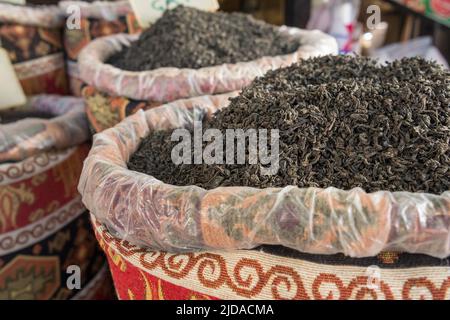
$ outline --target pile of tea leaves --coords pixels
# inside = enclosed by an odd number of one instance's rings
[[[11,109],[13,110],[0,111],[0,125],[3,124],[8,124],[16,122],[20,120],[29,119],[50,119],[54,117],[54,115],[48,112],[41,111],[37,110],[21,110]]]
[[[164,67],[189,68],[195,69],[229,63],[245,62],[266,56],[274,56],[292,53],[300,47],[300,41],[291,39],[279,33],[275,27],[264,22],[256,20],[250,16],[241,13],[207,12],[192,8],[181,6],[167,11],[148,29],[142,33],[139,39],[126,48],[112,56],[107,62],[123,70],[136,71],[144,71]]]
[[[368,58],[341,56],[327,56],[306,60],[286,68],[273,71],[256,80],[237,97],[232,99],[230,105],[218,112],[210,119],[204,120],[203,129],[214,128],[223,132],[227,129],[280,129],[279,156],[280,169],[276,175],[268,176],[261,175],[259,165],[174,165],[171,159],[171,150],[180,142],[171,142],[171,132],[156,132],[145,139],[129,162],[129,169],[152,175],[166,183],[182,186],[195,185],[209,189],[221,186],[247,186],[260,188],[293,186],[306,187],[334,187],[347,190],[360,186],[369,193],[381,190],[396,191],[423,192],[438,194],[450,190],[450,72],[438,65],[419,58],[408,58],[381,66]]]

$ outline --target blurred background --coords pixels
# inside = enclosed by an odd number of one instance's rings
[[[316,29],[328,32],[337,38],[343,51],[353,51],[361,54],[384,56],[394,49],[401,51],[400,47],[388,47],[386,52],[373,52],[385,45],[400,43],[411,45],[403,48],[407,52],[414,50],[421,54],[437,56],[433,44],[448,61],[450,57],[450,0],[390,0],[386,1],[378,0],[268,0],[264,1],[252,0],[221,0],[220,4],[224,11],[243,11],[274,24],[284,24],[303,28]],[[381,19],[370,30],[367,23],[378,8]]]
[[[341,52],[353,52],[385,58],[397,52],[397,57],[409,53],[422,55],[429,58],[450,60],[450,0],[262,0],[219,0],[221,10],[230,12],[235,11],[249,13],[258,18],[277,25],[285,24],[291,26],[325,31],[335,36],[339,40]],[[27,0],[31,4],[57,4],[58,0]],[[376,14],[380,15],[380,21],[373,21]],[[368,27],[368,21],[375,22],[375,26]],[[392,45],[381,50],[386,45]]]

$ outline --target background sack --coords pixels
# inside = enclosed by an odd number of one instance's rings
[[[140,32],[140,28],[133,13],[130,5],[128,1],[118,1],[114,2],[98,1],[90,3],[79,1],[60,1],[59,6],[69,22],[72,21],[68,18],[74,6],[78,7],[81,14],[80,25],[75,28],[66,24],[64,32],[64,45],[67,56],[67,70],[69,78],[71,94],[75,96],[81,96],[81,91],[83,83],[80,77],[77,62],[78,56],[81,50],[93,40],[97,38],[119,33],[128,33],[132,34]]]
[[[198,69],[161,68],[149,71],[139,72],[124,71],[104,63],[106,59],[138,38],[138,35],[131,35],[119,34],[95,40],[83,50],[79,57],[80,74],[83,81],[90,85],[83,93],[87,103],[88,119],[97,132],[113,126],[129,115],[140,109],[148,109],[161,104],[179,99],[200,96],[207,94],[218,94],[239,90],[251,83],[256,77],[264,75],[267,71],[289,65],[302,59],[322,55],[337,53],[337,43],[333,38],[318,31],[308,31],[295,28],[279,27],[280,32],[302,39],[302,45],[295,53],[287,55],[274,57],[265,57],[252,61],[233,64],[226,64]]]
[[[0,41],[2,46],[6,49],[14,66],[15,70],[26,95],[49,94],[64,94],[68,93],[67,79],[65,68],[62,38],[62,31],[64,20],[58,7],[54,6],[22,6],[0,3]]]
[[[77,186],[82,168],[82,164],[89,151],[87,121],[83,112],[84,104],[82,100],[68,97],[42,95],[33,97],[25,108],[29,110],[53,113],[55,118],[48,120],[44,119],[22,120],[0,126],[0,300],[19,300],[112,299],[113,295],[105,258],[97,244],[92,232],[88,214],[77,191]],[[70,290],[67,286],[68,268],[71,264],[80,267],[82,290]]]

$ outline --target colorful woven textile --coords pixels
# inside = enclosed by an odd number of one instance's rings
[[[1,146],[0,159],[0,300],[13,300],[24,299],[37,300],[60,299],[85,299],[89,298],[108,299],[113,297],[113,291],[105,270],[105,258],[95,240],[88,214],[77,191],[77,187],[84,160],[89,152],[87,120],[80,112],[80,99],[51,96],[37,96],[30,99],[30,104],[23,108],[28,112],[48,112],[56,117],[50,120],[42,119],[26,119],[0,126]],[[71,275],[70,266],[78,266],[81,290],[67,287],[67,281]]]
[[[157,103],[153,103],[144,101],[138,101],[126,98],[127,97],[114,97],[104,93],[91,86],[87,86],[82,89],[82,94],[86,102],[86,113],[90,124],[96,132],[100,132],[106,129],[113,127],[127,117],[135,113],[139,110],[148,110],[161,104]]]
[[[189,253],[183,254],[171,254],[146,250],[114,237],[92,217],[96,236],[108,259],[119,300],[188,300],[211,299],[265,299],[276,300],[281,299],[316,300],[418,300],[422,299],[437,300],[450,299],[450,274],[449,259],[442,260],[420,255],[399,254],[394,252],[385,252],[376,257],[364,259],[352,259],[339,255],[327,256],[302,254],[280,247],[266,247],[251,251]]]
[[[26,95],[34,95],[47,93],[52,94],[66,94],[68,90],[65,68],[62,37],[63,19],[61,12],[56,6],[38,6],[34,7],[10,5],[11,4],[0,4],[0,41],[2,45],[8,53],[14,66],[15,70]]]
[[[72,265],[80,266],[82,288],[89,284],[102,269],[105,259],[98,248],[92,233],[88,215],[77,192],[76,187],[82,166],[82,162],[89,150],[88,144],[62,151],[39,154],[18,163],[0,164],[0,300],[29,299],[36,300],[59,299],[70,299],[78,294],[78,290],[69,290],[66,285],[66,281],[70,274],[65,271]]]

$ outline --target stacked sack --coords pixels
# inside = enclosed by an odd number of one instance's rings
[[[0,38],[1,46],[6,49],[13,64],[14,68],[26,95],[34,95],[46,93],[53,94],[66,94],[68,90],[63,51],[62,34],[64,19],[58,6],[22,6],[0,3]]]
[[[67,56],[67,69],[70,85],[71,94],[75,96],[81,96],[81,91],[83,83],[80,77],[77,61],[80,51],[93,40],[101,37],[119,33],[128,33],[133,34],[139,32],[140,28],[136,20],[128,1],[119,1],[115,2],[101,1],[97,1],[90,3],[79,1],[61,1],[58,5],[67,19],[64,35],[64,45]],[[80,20],[74,19],[70,15],[80,13]]]
[[[35,300],[62,299],[106,299],[112,296],[105,258],[97,246],[92,232],[88,215],[76,188],[82,168],[82,164],[89,151],[89,136],[88,125],[84,111],[84,103],[81,99],[48,95],[34,96],[25,107],[0,112],[0,300],[28,299]],[[79,280],[81,291],[67,286],[68,283],[75,283]],[[78,273],[80,277],[72,282],[68,281],[71,275]]]

